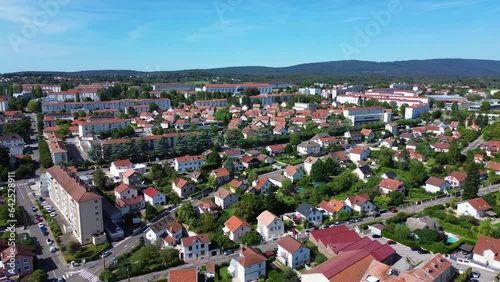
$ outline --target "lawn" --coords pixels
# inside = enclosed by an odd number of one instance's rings
[[[279,282],[283,282],[283,280],[280,274],[275,270],[273,270],[268,273],[268,280],[265,281]]]
[[[228,267],[224,267],[220,269],[220,276],[221,282],[230,282],[232,281],[232,277],[231,276],[228,272]]]
[[[294,156],[288,155],[283,155],[279,157],[278,156],[277,160],[290,165],[296,165],[304,162],[305,158],[301,157]]]
[[[414,202],[431,199],[435,198],[435,197],[439,195],[431,193],[430,193],[424,190],[426,189],[422,188],[411,188],[407,190],[409,191],[408,199],[413,202]]]

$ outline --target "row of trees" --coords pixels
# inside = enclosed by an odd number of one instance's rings
[[[41,139],[40,139],[38,144],[40,157],[40,163],[43,168],[48,168],[53,166],[54,165],[48,143],[45,140]]]
[[[30,133],[31,119],[28,117],[23,117],[21,120],[5,123],[2,130],[2,135],[11,134],[18,134],[23,138],[26,143],[30,140]]]

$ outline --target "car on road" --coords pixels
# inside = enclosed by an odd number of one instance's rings
[[[50,252],[53,253],[55,253],[57,250],[57,248],[52,246],[50,248]]]
[[[43,219],[39,217],[37,219],[36,217],[36,222],[39,223],[43,222]]]
[[[40,228],[45,227],[45,224],[44,224],[40,222],[38,225]]]
[[[469,282],[481,282],[477,279],[472,278],[467,281]]]
[[[49,245],[53,244],[53,240],[52,240],[49,238],[47,238],[46,241],[47,244]]]
[[[234,253],[234,251],[232,250],[226,250],[225,252],[224,250],[224,255],[229,255]]]
[[[306,230],[305,233],[306,235],[310,235],[311,231],[310,230]]]
[[[58,279],[57,277],[57,282],[65,282],[65,279],[63,277],[59,277]]]
[[[479,278],[481,275],[481,273],[477,271],[472,271],[472,277],[475,278]]]
[[[387,244],[391,245],[398,244],[396,242],[392,240],[388,240],[387,243]]]
[[[56,216],[55,212],[54,212],[50,213],[51,218],[52,217],[55,217]]]
[[[382,236],[377,234],[373,234],[372,237],[373,238],[377,239],[375,238],[381,238]]]
[[[101,258],[104,258],[109,256],[113,253],[112,252],[108,250],[109,251],[106,251],[101,254]]]
[[[430,254],[430,252],[426,250],[422,249],[421,249],[417,252],[420,254]]]
[[[32,208],[32,212],[35,212],[39,210],[37,208],[33,206]]]

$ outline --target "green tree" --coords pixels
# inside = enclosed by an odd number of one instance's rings
[[[52,158],[48,144],[45,140],[41,139],[39,142],[39,148],[40,162],[42,167],[44,168],[48,168],[53,166],[54,165],[52,159]]]
[[[291,282],[300,282],[300,280],[296,272],[293,270],[289,268],[287,268],[282,274],[282,281]]]
[[[206,160],[207,158],[207,163],[212,164],[221,164],[222,160],[218,152],[214,150],[209,154],[207,155]]]
[[[438,238],[438,233],[435,231],[431,229],[426,229],[418,229],[413,232],[418,236],[418,241],[422,244],[428,244],[432,242],[436,242]]]
[[[479,175],[479,169],[476,163],[474,162],[470,162],[467,167],[466,169],[467,175],[464,182],[463,189],[462,198],[465,200],[469,199],[476,198],[478,193],[480,184]]]
[[[242,137],[242,135],[240,131],[236,129],[229,129],[228,131],[227,129],[224,135],[224,142],[227,146],[232,147],[237,147],[238,145],[238,143]]]
[[[458,111],[459,107],[458,108],[458,104],[457,102],[453,102],[451,106],[452,113],[453,112],[454,112]]]
[[[411,232],[409,228],[406,225],[402,224],[398,224],[395,228],[395,234],[398,240],[407,240]]]
[[[440,110],[436,110],[432,112],[432,117],[435,121],[435,119],[440,119],[442,115],[442,111]]]
[[[260,92],[257,88],[253,87],[249,87],[251,88],[248,88],[243,91],[243,95],[246,96],[255,96],[260,94]]]
[[[324,168],[323,163],[321,160],[317,160],[312,166],[311,168],[310,175],[311,179],[315,182],[323,182],[326,178],[327,176]]]
[[[41,103],[40,101],[30,100],[27,105],[27,109],[32,112],[37,113],[41,112]]]
[[[332,158],[328,157],[325,161],[323,165],[324,165],[324,170],[326,175],[329,176],[337,175],[341,170],[341,168],[338,162],[337,162]]]
[[[489,111],[491,108],[491,104],[487,101],[483,101],[480,106],[480,111],[485,112]]]
[[[401,170],[406,171],[409,169],[409,165],[411,160],[409,152],[406,150],[401,150],[401,152],[399,156],[398,157],[398,168]]]
[[[177,218],[181,223],[185,223],[189,225],[195,225],[197,219],[196,218],[196,213],[194,208],[191,203],[190,201],[183,203],[180,208],[176,211]]]
[[[149,106],[149,111],[152,112],[156,110],[159,110],[159,106],[155,103],[151,103]]]
[[[401,193],[396,191],[393,191],[389,193],[386,196],[390,198],[389,205],[390,206],[398,206],[404,203],[405,196]]]
[[[450,143],[449,151],[447,153],[447,157],[449,164],[453,165],[457,164],[461,162],[462,155],[458,147],[458,145],[456,141],[455,140]]]
[[[93,177],[94,183],[98,189],[105,190],[106,187],[107,177],[106,175],[100,168],[93,173]]]
[[[215,112],[215,119],[219,121],[222,121],[224,125],[230,124],[229,123],[232,118],[232,116],[231,114],[228,110],[224,109],[220,109]]]
[[[285,153],[288,154],[292,154],[294,151],[294,147],[293,149],[292,143],[291,145],[290,143],[286,145],[285,148]]]
[[[295,133],[293,134],[291,134],[290,137],[289,141],[291,145],[295,147],[301,143],[301,140],[299,135]]]
[[[158,210],[153,206],[149,204],[146,204],[146,220],[148,220],[148,221],[152,219],[159,214]]]
[[[30,282],[43,282],[47,281],[47,277],[48,277],[47,273],[46,273],[41,269],[37,269],[30,275],[29,276],[27,281]]]
[[[491,224],[491,220],[490,219],[486,219],[482,221],[481,222],[477,228],[480,235],[484,235],[489,237],[493,236],[494,232],[494,229]]]
[[[379,166],[381,167],[394,168],[394,162],[392,154],[392,151],[386,148],[381,148],[381,149],[379,152]]]
[[[240,238],[240,242],[243,244],[254,245],[261,243],[262,239],[262,237],[259,233],[254,230],[252,230],[248,232]]]
[[[102,272],[100,273],[99,277],[100,281],[107,282],[113,282],[118,281],[118,280],[114,272],[108,268],[107,268]]]

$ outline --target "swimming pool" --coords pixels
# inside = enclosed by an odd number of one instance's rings
[[[445,232],[445,233],[447,236],[447,243],[451,244],[457,242],[459,239],[453,234]]]

